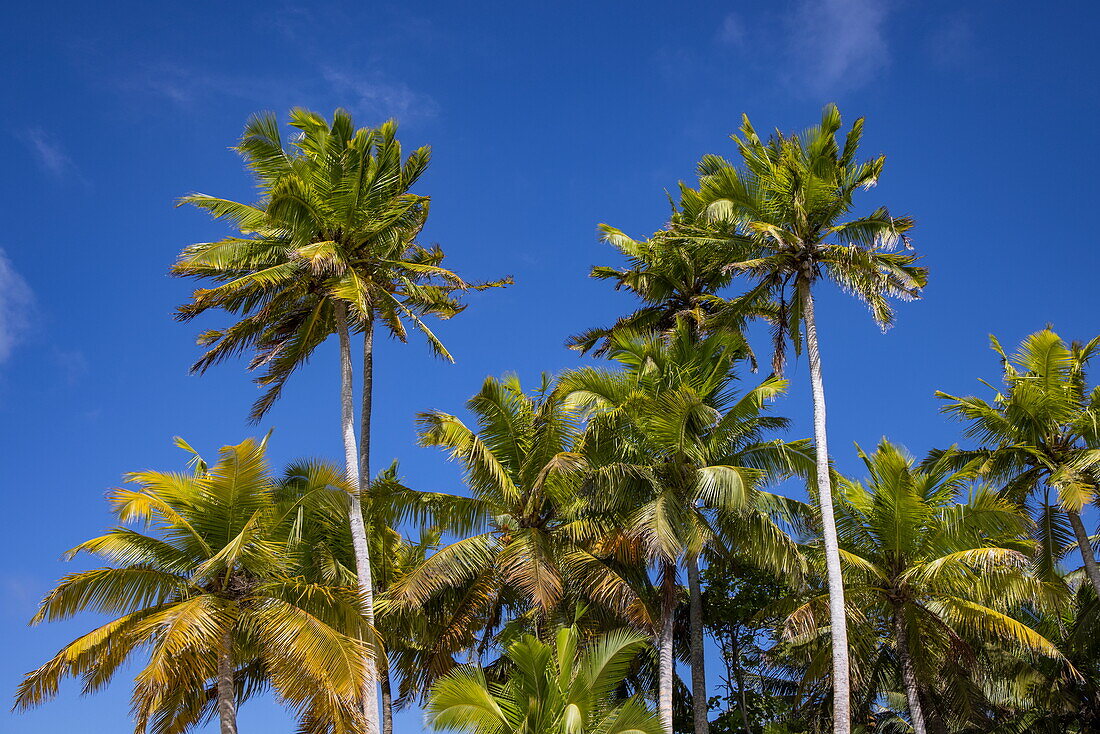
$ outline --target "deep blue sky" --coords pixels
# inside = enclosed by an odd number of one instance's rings
[[[108,524],[103,495],[128,470],[182,466],[170,438],[179,433],[206,452],[274,426],[273,459],[339,455],[336,365],[332,348],[321,352],[259,429],[244,420],[256,392],[240,365],[227,365],[202,378],[188,376],[196,328],[170,319],[190,287],[165,275],[179,248],[225,232],[198,212],[172,208],[175,197],[193,190],[248,200],[252,189],[231,146],[250,112],[304,105],[326,113],[345,105],[363,126],[397,116],[406,145],[432,144],[433,162],[419,189],[434,199],[426,239],[444,245],[456,270],[473,279],[515,275],[514,288],[476,296],[467,312],[439,329],[459,363],[435,362],[421,343],[382,346],[377,375],[375,465],[397,458],[413,487],[455,490],[459,474],[434,452],[414,447],[413,415],[428,407],[458,411],[485,375],[517,370],[526,380],[579,363],[561,343],[573,331],[605,322],[632,306],[627,297],[585,277],[590,265],[615,263],[610,248],[596,241],[596,223],[609,222],[641,237],[660,225],[667,212],[664,196],[704,152],[733,153],[727,137],[747,111],[759,129],[803,127],[816,121],[823,102],[836,101],[847,118],[868,116],[865,152],[889,154],[884,181],[862,198],[916,216],[915,241],[932,273],[925,301],[901,306],[898,326],[883,336],[861,306],[831,291],[823,295],[820,312],[833,448],[842,468],[855,469],[851,441],[871,444],[885,433],[918,453],[956,441],[959,430],[939,417],[933,390],[972,391],[999,369],[986,341],[992,331],[1008,345],[1051,321],[1065,337],[1086,338],[1100,332],[1094,286],[1100,262],[1091,212],[1097,201],[1096,4],[950,1],[795,0],[775,3],[311,3],[26,3],[6,14],[1,33],[7,69],[0,79],[4,123],[0,281],[0,437],[5,467],[0,564],[0,697],[93,620],[26,629],[37,600],[60,575],[89,562],[61,563],[58,555]],[[0,714],[0,731],[115,733],[129,729],[125,679],[105,693],[83,700],[71,684],[55,702],[22,717]],[[779,405],[803,436],[809,431],[805,366],[796,365],[791,396]],[[275,706],[259,702],[243,707],[242,731],[289,731]],[[399,731],[418,732],[418,712],[399,718]]]

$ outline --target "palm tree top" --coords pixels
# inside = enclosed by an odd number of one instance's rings
[[[893,323],[894,311],[889,299],[918,299],[927,281],[927,270],[917,265],[908,234],[915,222],[907,215],[895,216],[884,205],[863,216],[854,216],[856,192],[874,187],[886,166],[884,154],[861,162],[857,157],[864,127],[864,118],[857,119],[840,141],[841,115],[833,103],[824,108],[821,123],[795,135],[777,131],[765,142],[745,115],[739,133],[731,136],[738,148],[739,165],[717,155],[705,155],[698,165],[700,198],[705,204],[705,218],[711,223],[694,234],[696,240],[725,248],[729,270],[755,280],[748,294],[750,303],[764,297],[779,304],[776,319],[777,369],[782,361],[782,345],[790,338],[797,353],[802,348],[798,325],[805,308],[797,286],[825,276],[866,304],[876,322],[885,329]]]
[[[16,708],[33,707],[56,695],[63,677],[81,678],[86,693],[104,688],[130,659],[148,655],[134,682],[133,704],[136,732],[178,734],[197,725],[214,713],[213,685],[219,656],[227,656],[239,686],[237,695],[242,701],[269,687],[304,718],[335,723],[359,721],[354,704],[370,651],[359,638],[367,633],[358,593],[350,586],[307,581],[293,551],[289,520],[297,509],[313,506],[312,497],[347,494],[337,471],[321,472],[294,487],[270,475],[263,441],[250,440],[220,449],[217,461],[209,466],[195,454],[191,472],[138,471],[127,475],[128,486],[113,490],[108,499],[120,525],[69,550],[68,559],[85,552],[106,562],[106,566],[68,574],[44,599],[32,623],[68,619],[84,611],[109,616],[109,620],[65,646],[49,662],[27,675],[17,691]]]
[[[1002,362],[1002,387],[982,382],[994,392],[991,400],[970,396],[959,397],[938,390],[936,396],[946,401],[941,411],[967,423],[964,434],[980,443],[977,451],[952,450],[957,462],[983,458],[983,471],[995,480],[1004,481],[1011,496],[1020,501],[1043,480],[1057,488],[1061,506],[1077,511],[1096,496],[1100,463],[1100,386],[1088,387],[1087,366],[1100,348],[1100,336],[1086,343],[1067,343],[1049,327],[1025,337],[1016,353],[1009,355],[994,336],[990,337],[991,347]]]
[[[511,278],[473,284],[443,266],[444,252],[437,244],[426,248],[416,242],[428,218],[430,198],[410,192],[430,162],[430,149],[424,145],[405,157],[392,119],[375,129],[355,127],[349,113],[338,109],[330,123],[318,114],[299,108],[292,110],[289,123],[300,132],[285,143],[276,117],[268,112],[251,117],[236,148],[257,183],[260,199],[251,205],[199,193],[181,197],[180,204],[191,204],[236,227],[238,234],[216,241],[185,247],[171,273],[213,282],[212,287],[196,289],[190,302],[180,307],[177,316],[186,322],[213,308],[240,317],[231,327],[202,332],[198,343],[207,350],[192,368],[199,373],[226,359],[251,351],[250,370],[263,370],[256,381],[268,389],[255,405],[251,417],[257,421],[273,405],[289,377],[335,329],[339,313],[348,312],[353,330],[373,329],[376,322],[401,342],[407,339],[407,323],[423,334],[433,351],[448,360],[453,358],[422,318],[428,314],[447,320],[462,311],[461,293],[508,284]]]

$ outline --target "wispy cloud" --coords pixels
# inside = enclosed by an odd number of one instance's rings
[[[28,325],[29,313],[33,303],[32,291],[20,274],[16,271],[3,249],[0,247],[0,363],[6,361]]]
[[[51,175],[59,177],[77,173],[76,167],[72,160],[64,150],[59,141],[41,128],[34,127],[24,131],[22,137],[39,164],[45,171]]]
[[[188,108],[202,106],[220,98],[242,99],[269,108],[277,109],[292,105],[328,105],[334,103],[371,118],[397,117],[403,120],[431,118],[438,114],[439,106],[431,96],[416,91],[403,82],[389,78],[380,73],[354,75],[330,66],[320,66],[313,76],[293,79],[281,78],[244,77],[203,73],[179,65],[161,64],[123,82],[124,89],[159,97],[179,107]]]
[[[739,48],[745,45],[747,38],[747,30],[746,23],[738,13],[734,12],[730,12],[724,18],[718,30],[717,37],[718,41],[723,44]]]
[[[718,45],[737,51],[752,49],[757,56],[752,60],[799,92],[817,97],[825,97],[855,89],[873,80],[889,66],[890,58],[886,27],[894,5],[893,0],[796,0],[786,12],[765,12],[749,21],[741,13],[731,12],[725,15],[715,35]]]
[[[414,91],[405,83],[388,80],[378,75],[354,76],[326,66],[322,71],[322,75],[331,88],[334,94],[347,100],[347,108],[374,117],[397,117],[403,120],[432,117],[438,115],[438,105],[431,96]]]
[[[803,85],[812,94],[821,95],[847,91],[863,85],[875,78],[891,62],[885,29],[891,3],[880,0],[800,0],[787,19],[787,44],[793,66],[789,73],[797,76],[792,80]]]

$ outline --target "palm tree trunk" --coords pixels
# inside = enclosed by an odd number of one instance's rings
[[[1090,540],[1079,512],[1073,511],[1066,511],[1074,532],[1084,564],[1087,576],[1094,587],[1099,598],[1100,596],[1100,568],[1097,563]]]
[[[906,693],[911,723],[915,734],[927,734],[927,729],[919,696],[919,691],[908,638],[907,626],[904,621],[901,609],[895,609],[895,626],[897,637],[897,646],[903,681]]]
[[[217,707],[220,723],[220,734],[237,734],[234,671],[231,648],[233,639],[229,633],[223,637],[222,649],[219,653],[217,663],[217,679],[216,683],[217,695]]]
[[[657,645],[658,659],[658,714],[661,725],[667,734],[673,734],[673,721],[672,717],[674,660],[673,655],[675,599],[675,562],[665,561],[662,563],[661,598],[660,603],[661,611],[660,628]]]
[[[393,734],[393,705],[390,673],[387,666],[384,665],[379,667],[379,674],[381,687],[382,703],[382,734]]]
[[[709,734],[708,701],[705,673],[704,636],[700,576],[697,556],[688,556],[686,560],[689,589],[689,611],[693,713],[695,734]]]
[[[802,303],[814,409],[814,433],[818,498],[821,514],[829,596],[834,705],[834,734],[851,734],[850,709],[850,669],[844,591],[838,541],[833,509],[826,425],[826,406],[813,298],[808,278],[801,276],[798,282]]]
[[[367,621],[373,629],[373,585],[368,544],[362,509],[360,475],[354,421],[354,394],[350,339],[348,327],[346,306],[338,302],[335,315],[340,347],[342,435],[346,462],[346,477],[352,491],[349,503],[349,521],[357,570],[359,589]],[[372,658],[367,664],[367,674],[364,681],[363,710],[365,722],[365,734],[379,734],[379,717],[375,671]]]

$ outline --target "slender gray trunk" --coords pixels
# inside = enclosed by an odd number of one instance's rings
[[[818,498],[821,514],[829,596],[834,706],[834,734],[851,734],[850,702],[850,671],[844,590],[832,496],[826,426],[826,406],[813,298],[808,278],[800,276],[798,282],[802,302],[814,413],[814,433]]]
[[[903,681],[906,693],[911,723],[915,734],[927,734],[927,728],[920,699],[917,679],[911,655],[911,649],[909,645],[907,625],[905,624],[901,609],[895,609],[895,627],[897,636],[896,640]]]
[[[704,634],[700,577],[698,559],[695,555],[685,558],[689,588],[689,612],[693,714],[695,734],[709,734],[708,701],[705,671]]]
[[[237,734],[234,668],[232,653],[232,636],[228,632],[222,639],[222,648],[219,652],[217,662],[217,708],[219,717],[221,734]]]
[[[382,734],[393,734],[393,703],[390,673],[387,666],[384,665],[379,667],[379,672],[381,689],[382,711]]]
[[[1097,563],[1089,537],[1079,512],[1073,511],[1066,511],[1074,532],[1088,578],[1094,587],[1099,598],[1100,596],[1100,568]]]
[[[658,663],[658,714],[661,725],[667,734],[673,734],[673,720],[672,716],[674,660],[673,655],[675,604],[675,563],[666,560],[662,563],[661,596],[660,605],[661,611],[660,628],[657,641]]]
[[[731,638],[734,654],[734,662],[732,668],[732,672],[736,682],[738,702],[746,734],[749,734],[752,730],[747,704],[744,682],[740,662],[740,644],[737,638],[739,631],[739,626],[731,634]]]
[[[360,476],[354,420],[354,394],[350,339],[346,306],[340,302],[336,306],[336,325],[339,337],[341,376],[341,414],[342,434],[346,464],[346,477],[351,490],[349,505],[349,521],[356,564],[359,590],[364,606],[364,613],[373,635],[373,585],[368,544],[362,510]],[[376,678],[373,653],[367,663],[367,672],[363,688],[363,710],[365,722],[365,734],[379,734],[379,717]]]

